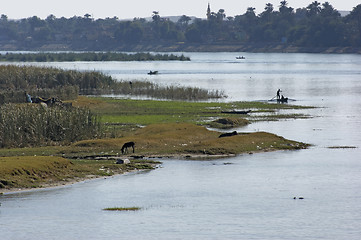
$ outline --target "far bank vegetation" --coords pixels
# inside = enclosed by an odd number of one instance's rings
[[[311,1],[302,7],[296,8],[292,7],[289,1],[283,0],[279,4],[265,3],[264,9],[255,9],[252,5],[232,16],[228,15],[227,9],[215,9],[210,5],[208,9],[204,5],[204,16],[208,15],[206,19],[196,18],[184,15],[175,22],[167,17],[163,17],[160,12],[154,11],[150,20],[135,17],[131,20],[122,20],[115,16],[108,17],[104,19],[94,19],[88,12],[83,16],[75,16],[68,18],[49,15],[45,20],[35,16],[17,20],[9,19],[4,13],[0,20],[1,37],[0,48],[15,50],[37,50],[41,49],[91,51],[138,51],[142,49],[155,49],[164,47],[171,51],[179,50],[186,51],[189,47],[208,51],[213,50],[212,45],[222,46],[221,50],[228,45],[241,46],[251,45],[251,51],[269,50],[273,46],[291,46],[303,49],[303,52],[320,52],[334,47],[340,48],[340,52],[347,51],[343,48],[348,48],[347,52],[354,52],[361,47],[361,20],[360,16],[361,4],[354,6],[351,12],[345,16],[341,16],[340,12],[332,6],[332,1],[323,3],[316,1]],[[273,47],[274,52],[278,49]]]

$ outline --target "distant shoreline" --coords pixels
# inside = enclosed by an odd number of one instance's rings
[[[361,54],[361,47],[308,47],[303,47],[284,44],[263,44],[259,43],[237,44],[233,43],[225,44],[190,44],[186,43],[166,44],[153,44],[139,43],[141,44],[127,45],[121,45],[113,49],[103,48],[105,49],[75,49],[68,45],[62,44],[49,44],[36,48],[26,49],[20,48],[14,44],[10,44],[0,45],[0,51],[85,51],[89,52],[94,51],[101,51],[138,52],[241,52],[264,53],[319,53],[342,54]]]
[[[139,51],[170,52],[240,52],[263,53],[315,53],[356,54],[361,54],[361,48],[349,47],[300,47],[284,44],[270,44],[266,45],[260,44],[185,44],[163,45],[144,45],[140,44],[129,47],[129,46],[120,47],[116,50],[121,51],[133,51],[137,52]]]

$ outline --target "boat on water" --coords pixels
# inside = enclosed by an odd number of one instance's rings
[[[243,56],[237,56],[236,59],[245,59],[245,57]]]
[[[267,100],[270,102],[284,103],[288,103],[289,98],[278,98],[280,99],[275,99]]]
[[[149,70],[148,75],[154,75],[158,74],[158,71],[150,71]]]
[[[276,102],[281,103],[287,103],[288,102],[288,98],[281,98],[276,100],[278,101]]]

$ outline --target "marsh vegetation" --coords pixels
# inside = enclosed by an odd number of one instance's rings
[[[19,105],[11,104],[0,106],[0,134],[0,148],[19,147],[27,147],[71,143],[79,140],[93,138],[98,136],[100,132],[100,125],[97,116],[88,109],[84,108],[80,108],[48,107],[44,107],[39,104],[23,104]]]
[[[220,91],[212,91],[199,88],[168,86],[163,86],[147,81],[118,81],[110,76],[96,71],[87,71],[83,72],[72,70],[64,70],[56,68],[27,66],[3,65],[0,68],[0,86],[3,88],[0,91],[0,104],[7,103],[20,103],[26,101],[24,91],[27,91],[30,95],[34,96],[51,97],[56,96],[63,100],[73,100],[80,94],[86,95],[109,94],[119,94],[131,96],[144,96],[159,99],[184,100],[206,100],[214,98],[220,98],[224,97],[224,93]]]
[[[49,52],[44,52],[42,53],[7,53],[3,55],[0,54],[0,61],[21,62],[62,62],[85,61],[149,61],[190,61],[190,57],[186,57],[182,54],[180,55],[170,54],[162,54],[140,53],[135,53],[131,54],[116,52],[59,52],[55,53]]]

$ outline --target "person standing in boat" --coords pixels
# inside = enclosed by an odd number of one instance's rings
[[[278,99],[282,98],[280,96],[280,92],[282,92],[281,89],[278,89],[277,92],[277,99]]]

